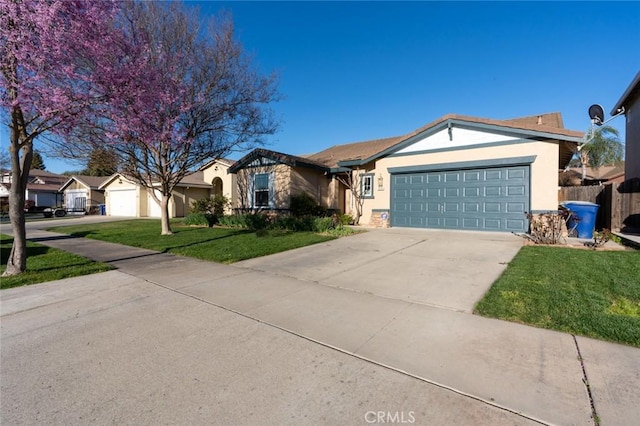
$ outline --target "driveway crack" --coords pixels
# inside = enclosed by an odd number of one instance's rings
[[[361,349],[384,330],[402,314],[406,310],[413,305],[413,303],[407,302],[406,306],[401,309],[385,324],[377,331],[373,334],[364,342],[356,348],[353,352],[354,354],[358,354]]]
[[[596,409],[595,404],[588,379],[583,357],[582,357],[578,342],[576,336],[572,334],[576,349],[577,353],[578,359],[580,363],[583,375],[582,381],[585,386],[588,396],[590,404],[592,414],[592,418],[595,426],[600,426],[600,419],[597,413]]]

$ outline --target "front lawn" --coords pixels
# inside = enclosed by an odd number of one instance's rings
[[[640,251],[598,251],[542,246],[524,246],[481,301],[475,306],[475,312],[482,315],[585,336],[633,345],[640,346]]]
[[[235,228],[222,228],[190,227],[182,225],[182,220],[172,220],[173,235],[160,236],[160,220],[141,219],[95,224],[62,227],[49,229],[51,231],[143,248],[227,264],[243,260],[272,254],[334,239],[337,237],[309,232],[296,232],[280,230],[273,230],[258,232]]]
[[[27,271],[19,275],[0,278],[0,288],[3,289],[79,276],[102,272],[112,269],[109,265],[91,260],[69,253],[27,241]],[[0,234],[0,275],[5,271],[13,240],[11,236]]]

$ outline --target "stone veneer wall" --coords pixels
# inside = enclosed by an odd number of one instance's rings
[[[386,228],[390,227],[390,212],[387,210],[373,210],[371,216],[370,220],[368,225],[378,228]],[[383,219],[383,215],[385,215],[387,219]]]

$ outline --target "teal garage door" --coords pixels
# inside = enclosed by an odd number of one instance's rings
[[[420,172],[392,174],[391,201],[391,226],[406,227],[474,230],[527,232],[528,222],[524,213],[529,211],[530,185],[529,173],[531,168],[527,165],[489,168]]]

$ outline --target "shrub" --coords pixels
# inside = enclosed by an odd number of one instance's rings
[[[317,215],[319,206],[315,199],[306,193],[302,193],[300,194],[291,196],[290,201],[290,211],[292,216],[296,217],[313,216]]]
[[[235,214],[233,215],[223,216],[219,218],[218,223],[222,226],[230,227],[235,228],[247,228],[247,224],[246,217],[248,215],[242,214]]]
[[[201,212],[196,213],[190,213],[184,220],[184,224],[188,226],[205,226],[212,227],[216,222],[216,218],[214,215]]]
[[[264,230],[268,228],[270,220],[268,215],[261,213],[257,213],[253,214],[249,214],[245,215],[245,222],[248,229],[257,231],[260,230]]]
[[[212,202],[212,207],[210,212],[215,216],[219,218],[223,216],[226,210],[230,204],[230,200],[223,195],[219,194],[213,197]]]
[[[210,198],[202,198],[192,202],[190,210],[190,213],[213,213],[213,200]]]
[[[340,214],[339,217],[339,222],[341,226],[349,225],[354,223],[354,220],[352,216],[348,214]]]
[[[275,229],[279,229],[295,231],[301,232],[313,230],[313,218],[309,216],[304,217],[284,216],[278,216],[271,226]]]
[[[331,229],[335,228],[334,221],[332,217],[323,217],[319,218],[314,218],[313,223],[313,231],[320,233],[326,233]]]

